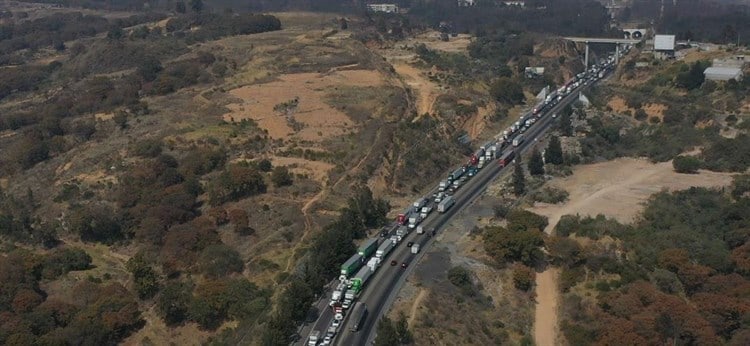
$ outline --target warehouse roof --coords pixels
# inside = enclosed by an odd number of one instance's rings
[[[739,77],[743,74],[740,68],[732,67],[709,67],[703,72],[707,77],[711,76],[712,77],[722,79],[731,79]]]

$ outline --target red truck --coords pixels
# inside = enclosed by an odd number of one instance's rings
[[[505,167],[510,164],[513,160],[515,156],[515,152],[512,150],[503,154],[499,160],[500,167]]]

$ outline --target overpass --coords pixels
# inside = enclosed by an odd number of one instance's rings
[[[564,37],[564,39],[572,41],[578,43],[586,43],[585,54],[585,69],[588,70],[589,52],[589,43],[599,43],[616,44],[615,64],[619,63],[619,48],[621,44],[627,44],[634,45],[642,41],[644,39],[629,39],[607,38],[578,37]]]

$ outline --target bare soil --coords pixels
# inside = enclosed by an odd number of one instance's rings
[[[549,268],[536,275],[536,306],[534,327],[533,332],[535,344],[539,346],[550,346],[559,344],[557,337],[557,332],[559,328],[558,315],[558,298],[559,300],[558,284],[559,268]]]
[[[433,111],[434,104],[439,94],[439,90],[437,85],[426,78],[420,70],[406,63],[401,62],[393,64],[395,71],[401,76],[408,87],[415,91],[417,100],[416,105],[418,117],[427,113],[431,114]]]
[[[268,131],[270,137],[276,139],[287,139],[293,136],[302,140],[311,141],[319,141],[344,134],[354,128],[354,122],[345,114],[335,109],[324,102],[326,89],[340,85],[364,87],[382,85],[384,79],[377,71],[363,70],[333,71],[329,74],[309,73],[285,74],[272,82],[245,86],[231,90],[230,94],[238,98],[240,102],[226,105],[231,111],[223,116],[225,121],[236,122],[245,119],[252,119],[262,128]],[[299,104],[296,110],[292,113],[295,120],[305,125],[296,135],[289,125],[286,116],[274,110],[274,106],[295,99],[299,99]]]
[[[680,190],[692,187],[718,187],[731,185],[732,174],[706,171],[702,171],[698,174],[681,174],[674,172],[671,161],[655,164],[643,159],[622,158],[611,161],[575,167],[573,175],[563,178],[554,179],[549,183],[553,186],[564,189],[570,193],[569,200],[563,204],[553,205],[538,203],[530,210],[549,217],[549,226],[545,231],[549,234],[562,215],[570,214],[591,215],[603,214],[624,223],[633,222],[643,209],[642,203],[650,196],[662,190]]]
[[[466,52],[468,46],[471,42],[471,35],[465,34],[459,34],[455,37],[450,36],[448,41],[444,41],[440,40],[440,34],[436,31],[429,31],[420,35],[413,39],[411,43],[422,43],[430,49],[448,52],[461,53]]]

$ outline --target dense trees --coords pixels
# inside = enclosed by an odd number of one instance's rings
[[[559,165],[563,163],[563,154],[561,144],[558,136],[551,136],[548,146],[544,154],[544,160],[546,163]]]
[[[543,175],[545,174],[544,166],[544,162],[542,156],[538,150],[538,149],[534,148],[531,155],[529,159],[528,165],[529,173],[534,176]]]
[[[619,258],[616,254],[589,246],[585,250],[570,239],[562,238],[546,244],[551,257],[566,267],[560,279],[569,286],[576,272],[581,273],[584,267],[589,273],[601,271],[620,275],[618,280],[597,282],[596,287],[602,292],[594,309],[582,314],[573,314],[562,326],[568,340],[585,343],[606,343],[615,335],[630,335],[631,340],[639,339],[646,343],[670,342],[712,344],[725,343],[742,336],[749,326],[740,316],[750,313],[750,302],[746,294],[737,294],[750,288],[750,281],[746,280],[745,262],[748,252],[744,247],[750,234],[748,230],[750,205],[745,198],[731,200],[724,192],[695,188],[683,191],[658,193],[647,203],[641,219],[632,226],[625,226],[603,217],[591,218],[563,217],[558,225],[558,235],[574,232],[578,235],[612,236],[622,243],[622,249],[629,253],[628,258]],[[606,323],[591,323],[592,320],[610,321]],[[579,259],[574,261],[564,261],[565,257]]]
[[[322,233],[313,239],[309,251],[309,258],[300,265],[301,273],[287,280],[290,284],[282,292],[277,312],[270,320],[262,338],[265,345],[288,345],[288,339],[295,329],[295,325],[306,317],[308,309],[313,299],[313,294],[321,291],[325,283],[340,273],[337,268],[357,250],[352,239],[364,236],[366,228],[376,228],[384,225],[386,221],[385,217],[390,208],[389,202],[374,198],[371,191],[365,186],[357,186],[353,188],[354,196],[349,199],[347,208],[343,209],[341,214],[335,222],[325,227]]]
[[[681,173],[697,173],[697,171],[701,166],[700,160],[692,156],[684,156],[680,155],[673,159],[673,167],[676,172]]]
[[[283,166],[278,166],[273,169],[271,175],[271,179],[275,187],[281,187],[291,185],[293,182],[292,177],[287,167]]]
[[[507,77],[501,77],[494,81],[490,86],[490,95],[497,101],[505,104],[514,105],[519,104],[525,99],[521,85],[517,82]]]
[[[247,165],[235,164],[231,164],[212,182],[209,188],[209,197],[212,203],[217,205],[229,201],[265,192],[267,187],[262,175],[258,171],[258,170]]]
[[[512,180],[513,193],[517,196],[522,195],[526,190],[525,176],[522,165],[519,161],[514,164],[514,169],[513,173]]]

